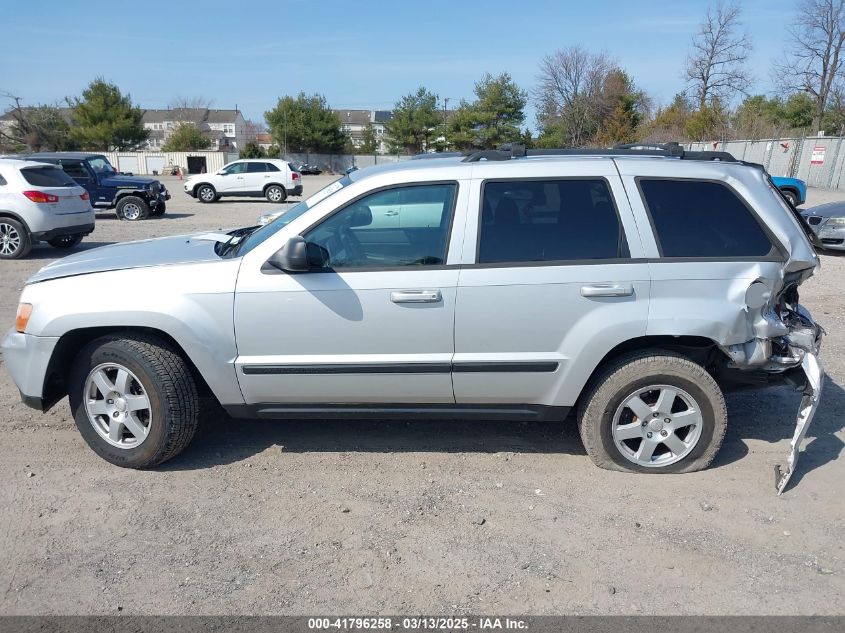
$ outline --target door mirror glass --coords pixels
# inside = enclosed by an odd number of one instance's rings
[[[307,272],[310,268],[307,243],[304,238],[300,236],[293,236],[287,242],[284,247],[275,253],[268,261],[271,265],[280,270],[287,272]]]
[[[371,208],[364,204],[358,204],[354,206],[350,220],[350,227],[362,227],[372,225],[373,218]]]

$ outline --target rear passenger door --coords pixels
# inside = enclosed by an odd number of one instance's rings
[[[267,165],[263,162],[250,162],[246,164],[246,171],[244,178],[242,191],[251,193],[262,192],[266,182],[269,182],[270,175],[267,171]]]
[[[609,350],[625,341],[645,334],[648,315],[649,275],[637,229],[619,178],[610,160],[598,160],[569,165],[532,165],[531,177],[513,178],[496,166],[485,169],[495,175],[477,181],[475,225],[470,215],[457,296],[453,382],[457,402],[467,404],[493,403],[519,405],[572,406],[590,373]]]

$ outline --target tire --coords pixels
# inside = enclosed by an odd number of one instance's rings
[[[206,184],[202,184],[196,190],[196,198],[203,203],[217,202],[218,198],[216,191],[213,186]]]
[[[164,215],[166,211],[166,203],[161,201],[158,205],[150,210],[150,217],[160,217]]]
[[[68,384],[70,405],[78,429],[89,446],[102,458],[115,465],[128,468],[147,468],[155,466],[177,455],[189,444],[197,429],[199,405],[197,389],[188,364],[162,341],[154,336],[133,335],[128,337],[109,336],[98,339],[86,346],[74,360]],[[122,420],[113,431],[113,418]],[[134,416],[128,412],[133,407],[139,407]],[[113,393],[103,393],[107,388],[113,388]],[[121,381],[121,370],[128,379]],[[97,384],[95,374],[101,380]]]
[[[604,369],[587,387],[580,401],[578,412],[579,431],[587,453],[595,464],[604,469],[644,473],[686,473],[704,469],[712,462],[722,443],[727,425],[727,410],[721,390],[713,378],[704,368],[681,355],[665,350],[647,350],[619,358]],[[629,403],[642,412],[642,417],[635,414]],[[660,397],[665,395],[664,402],[670,402],[669,406],[662,406]],[[639,395],[639,403],[633,397]]]
[[[119,200],[116,206],[116,212],[119,220],[137,221],[146,219],[150,213],[150,208],[147,202],[143,199],[137,196],[125,196]]]
[[[781,190],[782,194],[784,195],[793,207],[799,206],[800,202],[797,194],[791,190]]]
[[[277,203],[281,203],[285,201],[287,197],[287,193],[284,187],[277,185],[270,185],[264,189],[264,195],[269,202]]]
[[[7,217],[0,217],[0,259],[17,259],[25,257],[31,251],[32,245],[31,235],[28,230],[20,221]]]
[[[65,235],[48,240],[48,244],[53,247],[59,249],[69,249],[74,247],[81,243],[84,236],[80,234],[76,234],[74,235]]]

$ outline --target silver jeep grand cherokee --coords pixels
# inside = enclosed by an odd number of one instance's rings
[[[29,280],[22,294],[16,326],[2,343],[5,362],[28,405],[45,411],[67,393],[78,429],[95,452],[115,465],[150,468],[178,454],[191,440],[198,422],[198,395],[211,394],[234,418],[419,417],[562,420],[574,409],[587,453],[601,467],[646,473],[695,471],[710,465],[724,437],[727,419],[723,388],[786,381],[804,390],[787,469],[777,482],[784,488],[820,394],[822,371],[817,358],[822,330],[799,304],[797,287],[820,266],[807,229],[761,168],[716,152],[685,153],[675,145],[659,149],[534,152],[515,146],[507,150],[381,166],[348,174],[264,227],[119,244],[80,253],[46,266]]]

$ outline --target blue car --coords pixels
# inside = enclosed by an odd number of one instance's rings
[[[791,203],[795,207],[797,207],[806,201],[806,183],[800,179],[787,177],[773,177],[771,178],[775,185]]]
[[[170,195],[160,181],[154,178],[141,177],[117,173],[104,155],[96,153],[78,152],[44,152],[21,156],[26,160],[56,164],[61,166],[68,175],[89,192],[91,204],[97,210],[115,209],[118,219],[133,221],[163,215]]]

